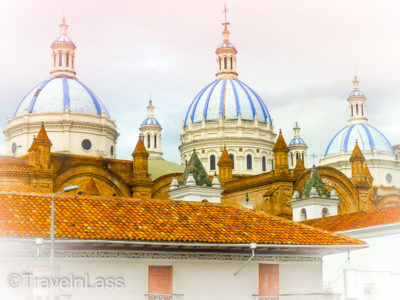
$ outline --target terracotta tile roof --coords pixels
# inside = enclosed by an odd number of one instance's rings
[[[393,223],[400,222],[400,206],[395,206],[383,209],[360,212],[353,213],[333,216],[317,219],[308,220],[301,223],[333,232],[375,226]]]
[[[360,160],[364,162],[365,160],[365,159],[358,145],[358,144],[357,140],[351,156],[350,159],[351,162],[356,160]]]
[[[239,244],[253,242],[261,244],[302,245],[364,245],[364,242],[338,234],[331,233],[261,212],[254,212],[243,208],[221,204],[164,200],[137,200],[130,198],[113,198],[78,196],[60,196],[56,200],[56,238],[61,239],[131,240],[138,241],[204,242],[211,243]],[[0,237],[18,237],[22,238],[37,237],[49,238],[50,230],[50,211],[51,195],[14,193],[1,192],[0,197]]]
[[[283,137],[281,130],[280,129],[278,137],[274,146],[273,149],[274,152],[278,150],[289,151],[289,149]]]
[[[4,166],[5,165],[12,165],[10,166],[16,165],[20,165],[24,166],[27,165],[24,159],[16,157],[10,156],[6,156],[0,155],[0,167]]]

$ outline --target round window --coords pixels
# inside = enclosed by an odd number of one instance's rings
[[[92,146],[92,144],[90,140],[88,139],[84,139],[81,144],[83,149],[88,150],[90,150]]]
[[[110,151],[112,157],[114,154],[114,147],[113,144],[110,148]]]
[[[388,182],[392,182],[392,176],[389,172],[386,176],[387,183]]]
[[[17,146],[15,142],[12,144],[12,153],[15,154],[17,149]]]

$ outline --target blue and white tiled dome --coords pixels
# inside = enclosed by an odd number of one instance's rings
[[[73,41],[66,35],[61,35],[57,37],[55,41],[54,39],[54,42],[69,42],[73,43]]]
[[[353,150],[357,139],[361,151],[366,152],[371,152],[375,150],[379,152],[395,153],[389,141],[379,130],[372,126],[368,124],[353,124],[345,127],[338,132],[333,138],[330,142],[325,152],[325,157],[331,155],[337,154],[343,152],[347,152],[351,153]]]
[[[357,96],[361,96],[365,97],[365,96],[361,90],[357,89],[358,90],[353,90],[349,95],[349,97]]]
[[[300,137],[296,137],[294,138],[290,141],[289,145],[302,144],[306,145],[305,141]]]
[[[239,113],[242,120],[255,120],[256,116],[258,121],[272,125],[272,120],[266,105],[260,97],[255,92],[255,91],[238,79],[217,79],[202,89],[194,99],[187,110],[184,125],[186,126],[190,119],[193,123],[202,121],[204,115],[205,121],[218,120],[221,114],[227,120],[234,120],[238,119]]]
[[[147,118],[143,121],[141,125],[156,125],[160,126],[160,125],[156,118],[152,117],[149,117]]]
[[[59,77],[56,78],[52,77],[35,86],[21,101],[14,114],[15,117],[25,114],[27,109],[31,113],[43,113],[64,112],[67,105],[70,112],[81,113],[95,115],[101,115],[104,111],[109,119],[110,117],[106,108],[90,89],[80,81],[75,78]]]

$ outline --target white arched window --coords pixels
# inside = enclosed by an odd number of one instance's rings
[[[227,69],[227,57],[224,57],[224,69]]]
[[[148,134],[147,139],[147,148],[150,148],[151,138],[150,134]]]
[[[62,54],[63,53],[59,52],[59,66],[62,66]]]
[[[154,135],[154,147],[156,150],[157,146],[157,135]]]
[[[216,168],[216,160],[215,155],[211,155],[210,158],[210,170],[215,170]]]
[[[307,220],[307,213],[305,208],[302,208],[300,212],[300,220],[303,221]]]
[[[266,170],[266,157],[264,156],[262,156],[262,171],[265,172]]]
[[[246,157],[247,170],[252,170],[252,157],[249,153]]]
[[[233,154],[229,154],[230,160],[231,158],[232,165],[232,169],[236,168],[234,167],[235,165],[234,155]]]

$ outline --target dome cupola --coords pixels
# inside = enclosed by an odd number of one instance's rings
[[[363,92],[359,88],[359,79],[354,75],[353,88],[347,99],[348,103],[348,124],[336,133],[330,141],[320,162],[323,165],[333,167],[339,170],[349,177],[352,177],[350,159],[351,155],[355,147],[359,148],[365,158],[374,179],[374,185],[391,186],[396,185],[400,185],[400,163],[396,156],[391,144],[383,133],[369,123],[366,111],[366,98]]]
[[[235,48],[230,41],[229,38],[230,33],[228,29],[228,25],[230,24],[227,20],[227,9],[225,4],[224,11],[225,21],[221,24],[224,25],[224,29],[222,33],[223,35],[223,42],[219,46],[216,51],[217,57],[217,74],[216,72],[217,79],[236,79],[238,75],[236,71],[236,56],[237,52]]]
[[[237,51],[230,40],[230,33],[228,29],[227,10],[225,5],[223,28],[223,39],[215,51],[217,58],[217,71],[214,80],[204,87],[191,102],[184,117],[181,138],[182,143],[180,147],[182,165],[189,161],[193,149],[198,150],[200,159],[210,176],[215,173],[217,162],[221,154],[221,146],[225,145],[232,162],[232,174],[256,174],[271,171],[273,163],[273,155],[272,151],[276,135],[273,131],[273,124],[271,116],[266,105],[259,95],[253,89],[238,78],[236,59]]]
[[[349,123],[354,124],[359,124],[364,123],[365,125],[368,121],[366,114],[366,98],[362,92],[359,88],[359,82],[356,75],[355,77],[354,75],[353,86],[353,91],[349,94],[348,101],[349,107],[348,105],[349,113]]]
[[[45,123],[49,137],[53,145],[51,151],[65,153],[114,158],[116,154],[116,141],[118,137],[115,121],[111,120],[107,109],[93,91],[87,87],[84,83],[76,78],[75,63],[75,45],[67,33],[68,27],[64,17],[60,26],[60,34],[51,45],[52,52],[51,77],[36,85],[19,103],[13,115],[8,118],[7,127],[4,132],[7,140],[7,154],[18,156],[26,154],[34,138],[38,133],[42,123]]]
[[[75,51],[76,47],[72,40],[67,35],[68,26],[65,22],[65,16],[59,26],[60,28],[60,34],[55,41],[51,44],[52,54],[52,69],[50,73],[53,77],[61,77],[65,76],[70,78],[74,78],[76,74],[75,69]]]
[[[290,169],[294,169],[296,165],[299,158],[301,158],[302,161],[306,166],[307,162],[307,151],[308,147],[305,142],[300,135],[300,128],[298,122],[296,122],[294,127],[293,129],[294,133],[294,137],[292,139],[289,144],[289,167]]]
[[[160,124],[157,120],[154,115],[154,111],[155,107],[152,103],[152,100],[149,100],[149,103],[147,107],[147,117],[141,124],[139,129],[145,146],[149,154],[149,159],[163,159],[162,155],[163,155],[161,148],[161,134],[162,128]]]

